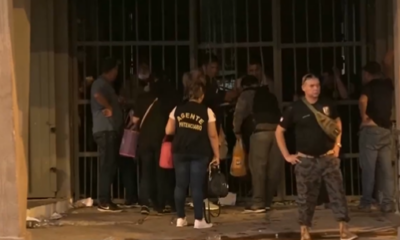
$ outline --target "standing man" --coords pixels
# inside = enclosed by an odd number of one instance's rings
[[[111,186],[116,172],[119,153],[120,135],[123,125],[123,113],[118,101],[118,97],[112,85],[118,74],[118,64],[116,60],[112,58],[106,58],[102,65],[102,75],[92,84],[91,91],[91,107],[93,118],[93,135],[98,147],[99,157],[99,177],[98,208],[99,211],[108,212],[120,212],[121,210],[118,206],[111,201]]]
[[[361,126],[359,143],[360,155],[360,164],[362,171],[362,188],[363,192],[359,207],[360,210],[370,211],[373,200],[372,199],[375,182],[375,175],[379,178],[377,189],[382,193],[381,211],[390,213],[393,209],[393,200],[394,188],[393,177],[391,133],[391,119],[393,103],[393,96],[394,88],[392,80],[383,77],[380,64],[374,62],[370,62],[363,67],[363,80],[365,84],[363,88],[359,103],[360,114],[362,119]],[[377,169],[377,175],[374,174]]]
[[[347,224],[349,220],[347,203],[345,195],[340,167],[339,151],[341,146],[341,122],[334,104],[327,100],[323,99],[319,99],[320,89],[320,82],[318,78],[311,74],[306,74],[302,80],[302,89],[306,96],[294,102],[286,111],[281,119],[276,131],[277,142],[280,150],[286,161],[295,165],[295,171],[298,195],[297,200],[299,215],[299,223],[301,227],[301,239],[306,240],[310,239],[309,229],[311,226],[320,188],[322,178],[326,185],[330,200],[332,212],[339,223],[340,235],[340,240],[352,240],[358,237],[349,231]],[[295,130],[296,154],[290,154],[286,146],[284,132],[292,125]]]
[[[271,207],[272,201],[278,185],[283,168],[282,158],[277,145],[275,135],[275,131],[280,118],[281,114],[277,98],[264,86],[259,86],[258,80],[255,76],[249,75],[242,78],[241,85],[243,90],[238,99],[235,110],[233,123],[236,136],[244,142],[249,142],[249,164],[252,180],[252,184],[253,188],[251,205],[246,208],[245,212],[253,212],[257,213],[264,212]]]

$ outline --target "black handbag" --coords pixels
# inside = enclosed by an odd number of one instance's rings
[[[208,186],[208,197],[211,198],[223,198],[227,196],[229,192],[229,186],[223,173],[221,173],[219,167],[210,167],[209,171]]]
[[[216,199],[225,197],[228,195],[229,191],[229,185],[228,185],[224,174],[220,172],[220,171],[219,167],[216,167],[210,166],[209,171],[208,184],[208,188],[207,197],[212,199]],[[211,223],[211,217],[217,217],[220,215],[221,211],[221,207],[218,202],[217,204],[219,208],[217,212],[213,214],[211,210],[206,211],[206,207],[210,208],[204,204],[203,209],[204,217],[207,223]],[[210,201],[209,199],[208,204]]]

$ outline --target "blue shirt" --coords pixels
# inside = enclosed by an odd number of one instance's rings
[[[91,108],[93,119],[93,133],[105,131],[118,131],[122,130],[123,124],[123,114],[122,109],[118,101],[118,97],[115,91],[110,82],[109,82],[101,76],[94,81],[91,87],[91,95],[90,100]],[[105,108],[93,97],[97,93],[102,95],[108,102],[112,108],[112,117],[105,117],[102,112]]]

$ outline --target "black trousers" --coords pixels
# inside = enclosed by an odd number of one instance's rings
[[[137,191],[136,178],[135,163],[133,159],[119,156],[119,150],[121,139],[121,135],[116,131],[103,131],[94,134],[94,139],[97,145],[99,156],[99,180],[98,184],[99,188],[98,197],[98,201],[103,204],[111,202],[111,186],[113,183],[117,168],[119,168],[121,172],[124,186],[126,190],[126,202],[133,203],[137,201]]]
[[[167,204],[171,206],[175,206],[174,201],[174,197],[175,175],[174,170],[167,169],[163,169],[159,166],[160,148],[153,149],[149,149],[145,150],[140,150],[139,157],[140,164],[141,168],[141,176],[139,197],[140,197],[140,205],[150,206],[150,200],[154,201],[153,202],[153,206],[155,210],[160,211],[164,209]]]

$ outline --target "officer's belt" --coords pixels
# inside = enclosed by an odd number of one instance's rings
[[[300,152],[299,152],[296,154],[300,157],[309,158],[315,158],[329,156],[334,154],[334,151],[332,150],[330,150],[324,154],[317,156],[313,156],[304,154]]]

